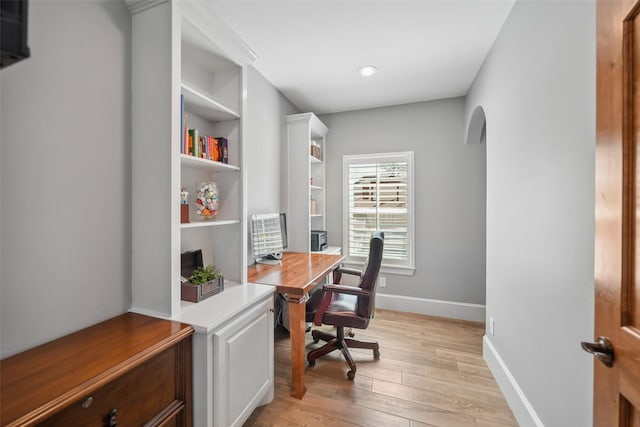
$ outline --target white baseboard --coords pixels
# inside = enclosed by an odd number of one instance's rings
[[[485,322],[485,305],[437,300],[413,297],[392,295],[377,293],[376,300],[376,307],[383,309],[394,310],[440,317],[451,318],[472,321]]]
[[[536,413],[533,407],[509,370],[507,366],[487,336],[483,336],[483,356],[511,409],[516,419],[521,427],[544,427],[544,425]]]

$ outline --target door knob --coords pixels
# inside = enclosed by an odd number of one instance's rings
[[[588,342],[581,342],[582,348],[587,352],[591,353],[600,361],[607,367],[612,367],[614,360],[614,353],[613,348],[610,342],[607,337],[599,336],[594,343]]]

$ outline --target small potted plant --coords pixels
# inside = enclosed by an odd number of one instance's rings
[[[187,282],[183,282],[181,285],[181,296],[183,300],[194,302],[198,302],[220,292],[224,289],[224,277],[214,265],[209,265],[205,267],[196,267],[193,271]]]

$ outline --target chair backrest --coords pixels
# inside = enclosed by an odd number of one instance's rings
[[[384,240],[384,233],[376,230],[372,234],[370,241],[369,252],[360,281],[359,287],[370,291],[369,296],[359,296],[356,309],[359,316],[370,318],[373,314],[375,309],[375,299],[377,283],[377,279],[381,266],[383,254]]]

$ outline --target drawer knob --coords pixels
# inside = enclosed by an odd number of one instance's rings
[[[90,396],[89,396],[82,402],[81,407],[85,409],[89,408],[92,404],[93,402],[93,398]]]
[[[115,408],[111,410],[108,416],[108,427],[116,427],[117,425],[117,416],[118,412],[117,408]]]

